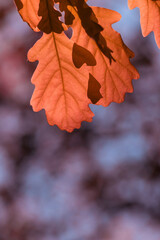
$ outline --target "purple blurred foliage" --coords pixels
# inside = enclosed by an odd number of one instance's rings
[[[127,6],[127,1],[99,1],[99,5],[119,11],[122,15],[122,20],[114,25],[115,29],[121,32],[124,40],[135,53],[135,57],[132,61],[137,67],[141,75],[140,81],[133,81],[135,93],[126,95],[126,101],[121,104],[112,103],[108,108],[97,106],[90,106],[96,114],[92,123],[83,123],[81,129],[70,134],[64,131],[59,130],[56,126],[52,127],[47,124],[44,112],[34,113],[29,104],[33,89],[30,79],[37,64],[27,62],[27,51],[40,36],[40,34],[33,33],[26,24],[22,22],[11,0],[0,1],[0,133],[0,240],[132,240],[160,240],[160,234],[160,105],[160,53],[153,39],[153,34],[145,39],[141,36],[138,10],[128,11]]]

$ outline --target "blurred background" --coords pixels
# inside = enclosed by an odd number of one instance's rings
[[[155,43],[153,34],[146,38],[142,38],[139,21],[139,13],[138,9],[130,11],[127,5],[127,0],[106,0],[88,1],[90,3],[116,10],[122,14],[122,20],[112,26],[121,33],[124,41],[135,53],[135,58],[131,61],[138,69],[141,76],[140,80],[133,81],[134,87],[134,94],[126,94],[125,102],[121,104],[112,103],[109,107],[91,106],[95,116],[92,123],[83,123],[81,129],[70,134],[60,130],[55,126],[51,127],[47,123],[44,112],[34,113],[29,104],[33,89],[30,79],[37,64],[27,62],[27,51],[41,35],[33,32],[21,19],[17,12],[12,0],[0,1],[0,240],[145,240],[160,240],[160,66],[160,52]]]

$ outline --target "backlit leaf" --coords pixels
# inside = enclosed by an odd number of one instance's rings
[[[160,0],[128,0],[128,4],[130,9],[132,9],[136,7],[139,7],[140,10],[141,22],[142,33],[145,38],[149,33],[153,31],[155,35],[155,39],[158,46],[160,49]]]
[[[132,79],[136,79],[140,77],[137,71],[131,63],[129,59],[134,56],[131,50],[129,50],[122,40],[120,34],[113,30],[110,25],[120,20],[121,17],[119,13],[107,9],[94,7],[93,9],[96,16],[100,24],[104,29],[102,33],[102,37],[106,40],[108,48],[113,52],[112,55],[114,61],[110,61],[103,53],[96,43],[94,39],[90,38],[89,37],[81,26],[78,15],[76,13],[72,8],[73,13],[76,18],[72,26],[73,30],[73,35],[72,40],[82,46],[87,48],[93,55],[95,58],[97,63],[96,66],[90,68],[90,72],[93,76],[100,84],[102,86],[100,91],[103,98],[99,100],[98,104],[105,106],[109,105],[111,102],[115,102],[119,103],[124,100],[124,96],[126,92],[132,92],[133,90],[132,83]]]
[[[88,99],[87,94],[89,75],[83,66],[80,70],[74,67],[72,59],[72,49],[74,43],[70,40],[63,34],[52,33],[47,35],[45,33],[43,36],[30,50],[27,58],[31,61],[39,61],[37,68],[32,78],[32,83],[35,84],[35,90],[32,97],[31,101],[34,111],[38,111],[42,109],[45,109],[48,121],[51,126],[55,124],[59,126],[59,128],[64,129],[70,132],[75,128],[79,128],[82,121],[86,121],[90,122],[94,114],[91,111],[88,104],[92,102]]]

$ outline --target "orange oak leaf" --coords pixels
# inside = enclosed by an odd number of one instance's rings
[[[32,83],[36,86],[31,100],[31,104],[34,111],[38,111],[42,109],[45,109],[49,125],[57,124],[60,129],[64,130],[64,129],[70,132],[75,128],[79,128],[82,121],[86,121],[90,122],[94,114],[93,114],[88,105],[91,101],[87,98],[87,93],[89,74],[83,65],[80,70],[75,67],[72,61],[72,50],[74,42],[67,38],[64,33],[61,34],[52,33],[48,34],[43,34],[42,38],[36,42],[34,46],[29,50],[28,57],[29,61],[34,61],[38,60],[39,63],[32,78]],[[90,54],[88,62],[90,63]]]
[[[155,39],[158,46],[160,49],[160,0],[128,0],[128,4],[130,9],[132,9],[136,7],[139,7],[140,11],[142,33],[145,38],[149,33],[153,31],[155,35]]]
[[[105,56],[98,45],[97,45],[96,41],[88,36],[83,28],[81,27],[78,15],[73,8],[69,7],[70,11],[74,14],[75,18],[72,26],[73,32],[72,40],[81,46],[86,48],[92,53],[95,58],[97,63],[96,66],[90,67],[90,72],[96,80],[100,83],[101,87],[100,93],[103,97],[98,101],[98,105],[108,106],[111,102],[115,102],[119,103],[123,101],[125,93],[133,91],[132,83],[132,79],[138,79],[139,75],[137,71],[134,66],[130,62],[130,58],[134,56],[132,52],[124,43],[119,33],[118,33],[110,26],[114,23],[120,20],[121,17],[120,14],[114,11],[102,8],[94,7],[92,8],[100,24],[104,29],[102,33],[103,40],[105,40],[107,44],[108,48],[112,50],[112,56],[115,61],[110,61],[110,59]],[[101,43],[103,48],[103,41]],[[101,38],[98,39],[101,41]]]

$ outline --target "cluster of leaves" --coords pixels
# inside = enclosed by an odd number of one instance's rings
[[[43,35],[28,52],[28,60],[32,62],[39,60],[39,63],[32,77],[32,83],[36,86],[31,100],[31,104],[34,111],[45,110],[49,125],[56,125],[61,129],[71,132],[75,128],[79,128],[82,121],[92,121],[93,113],[89,108],[89,104],[95,104],[104,106],[108,106],[111,102],[115,102],[119,103],[123,101],[125,92],[133,92],[132,79],[138,79],[139,75],[134,66],[130,63],[130,59],[134,56],[133,52],[124,44],[120,34],[113,29],[111,25],[120,20],[121,16],[119,13],[108,9],[88,6],[85,0],[14,0],[22,19],[35,31],[42,31]],[[151,31],[154,31],[157,44],[160,48],[160,0],[128,0],[130,9],[136,7],[140,7],[142,32],[144,36],[148,35]]]

